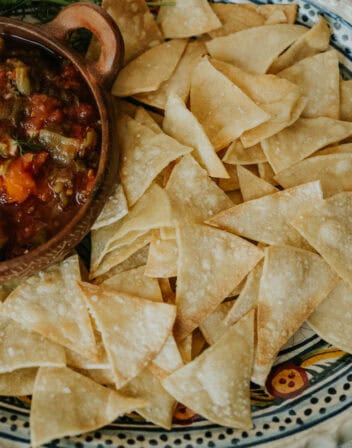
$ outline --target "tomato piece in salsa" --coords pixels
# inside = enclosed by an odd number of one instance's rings
[[[77,70],[69,61],[59,58],[40,48],[18,42],[14,39],[5,36],[1,38],[0,53],[0,261],[24,254],[50,239],[66,224],[86,201],[94,186],[100,153],[101,121],[94,100],[87,85]]]

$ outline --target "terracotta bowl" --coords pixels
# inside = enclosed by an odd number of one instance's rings
[[[46,268],[50,265],[63,259],[83,238],[89,231],[93,223],[98,216],[117,179],[119,153],[116,143],[114,124],[114,107],[109,95],[112,84],[115,79],[122,62],[124,49],[122,37],[116,25],[108,14],[101,8],[95,5],[86,3],[75,3],[62,10],[54,20],[44,25],[32,25],[16,20],[0,17],[0,35],[7,35],[38,44],[71,61],[78,70],[90,89],[100,115],[102,125],[101,152],[95,185],[88,199],[69,222],[53,237],[45,243],[24,255],[0,263],[0,283],[16,278],[24,277]],[[68,46],[67,40],[71,32],[80,28],[85,28],[91,31],[99,40],[101,47],[100,59],[95,63],[90,63]]]

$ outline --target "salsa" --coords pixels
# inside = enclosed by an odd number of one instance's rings
[[[58,232],[72,217],[87,199],[94,184],[99,160],[101,123],[95,103],[87,85],[77,70],[69,61],[58,57],[39,47],[24,44],[12,38],[0,38],[0,261],[24,254],[45,242]]]

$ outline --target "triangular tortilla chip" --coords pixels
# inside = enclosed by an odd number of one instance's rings
[[[182,339],[192,332],[220,304],[254,267],[264,254],[252,244],[241,238],[227,232],[202,225],[192,225],[194,226],[180,227],[177,231],[177,239],[179,250],[177,287],[176,293],[177,315],[175,330],[175,338]]]
[[[175,224],[188,223],[196,222],[200,223],[217,213],[232,206],[232,202],[226,195],[207,174],[192,157],[188,155],[183,157],[174,168],[166,187],[166,191],[170,200],[174,216]]]
[[[37,374],[38,368],[26,368],[24,369],[19,369],[8,373],[0,374],[0,396],[13,396],[17,397],[21,396],[32,395],[34,387],[35,379]]]
[[[128,212],[128,207],[126,198],[121,184],[116,184],[112,193],[109,197],[104,206],[98,218],[92,226],[92,231],[100,228],[114,223],[118,221],[124,217]]]
[[[154,375],[161,380],[179,368],[183,366],[183,361],[175,340],[173,336],[169,336],[160,352],[154,359],[148,367],[153,374]]]
[[[91,239],[92,248],[91,255],[91,269],[94,270],[98,267],[101,261],[107,253],[124,245],[133,243],[137,239],[151,230],[164,226],[168,226],[172,224],[171,206],[167,195],[163,189],[154,183],[131,209],[127,216],[115,223],[92,232]]]
[[[333,154],[348,154],[352,153],[352,143],[347,143],[345,144],[332,146],[324,149],[320,150],[313,154],[313,157],[317,156]]]
[[[140,415],[148,421],[165,429],[171,429],[173,416],[176,406],[176,401],[164,388],[158,379],[147,369],[146,369],[126,385],[120,392],[142,400],[149,404],[146,407],[140,408],[137,411]]]
[[[263,267],[263,263],[262,261],[256,265],[256,266],[248,275],[246,282],[240,294],[233,304],[226,317],[225,321],[227,325],[231,325],[235,323],[239,320],[251,310],[256,307],[258,302],[259,296],[259,290],[260,282],[262,274]]]
[[[225,36],[216,38],[205,43],[211,56],[222,61],[231,63],[236,66],[249,72],[261,74],[265,74],[277,56],[301,36],[309,30],[301,25],[283,24],[270,25],[260,26],[244,30]]]
[[[192,151],[192,148],[186,147],[182,145],[175,140],[165,134],[156,134],[147,127],[142,125],[136,121],[127,116],[123,116],[118,125],[120,145],[122,153],[121,164],[121,179],[129,205],[132,206],[145,192],[159,173],[172,161]]]
[[[156,278],[168,278],[177,276],[177,271],[178,249],[176,240],[163,240],[157,237],[153,237],[150,245],[148,259],[145,269],[144,275]]]
[[[274,178],[285,188],[292,187],[301,184],[316,180],[320,180],[325,198],[340,192],[352,190],[352,180],[351,176],[352,170],[352,154],[341,153],[337,154],[324,155],[308,158],[278,173]]]
[[[194,148],[192,154],[201,166],[207,170],[209,176],[221,178],[228,178],[229,176],[223,164],[215,152],[214,148],[202,127],[195,116],[188,110],[182,99],[175,95],[171,94],[168,99],[165,111],[165,117],[163,123],[163,127],[164,131],[184,145]]]
[[[115,376],[116,387],[120,388],[137,375],[152,361],[162,348],[172,331],[176,311],[173,305],[159,303],[120,293],[105,287],[99,287],[85,283],[80,283],[81,288],[85,295],[87,303],[101,333],[111,366]]]
[[[303,35],[290,47],[274,61],[269,70],[272,73],[277,73],[308,57],[313,56],[318,53],[327,50],[329,47],[330,36],[331,32],[328,24],[324,18],[321,15],[317,24]]]
[[[300,247],[305,246],[305,242],[298,232],[290,226],[290,222],[300,211],[312,206],[323,197],[320,181],[309,183],[243,203],[218,214],[208,221],[209,224],[245,237],[257,241],[267,244],[287,244]]]
[[[63,347],[52,342],[41,335],[25,328],[13,320],[6,317],[0,316],[0,373],[4,373],[11,372],[17,369],[45,366],[61,367],[65,366],[66,361],[65,352]]]
[[[242,165],[249,165],[258,163],[262,163],[266,162],[266,157],[260,145],[258,144],[251,147],[245,148],[244,147],[240,140],[235,140],[229,147],[226,152],[225,156],[223,157],[223,161],[229,164]]]
[[[222,27],[209,33],[213,38],[226,35],[237,32],[242,30],[267,24],[286,23],[294,23],[297,10],[297,5],[260,5],[248,3],[247,4],[217,3],[211,3],[211,7],[222,23]]]
[[[164,7],[160,8],[157,20],[163,32],[165,38],[175,38],[190,37],[205,33],[221,27],[221,22],[211,8],[207,0],[175,0],[175,5],[170,7]]]
[[[207,58],[203,58],[194,69],[192,77],[190,98],[191,110],[203,127],[209,138],[216,150],[222,149],[239,137],[245,131],[253,128],[270,119],[270,115],[260,108],[239,88],[220,72],[214,68]]]
[[[144,275],[145,266],[140,267],[119,273],[111,277],[101,284],[119,292],[143,297],[143,298],[157,302],[162,302],[162,297],[160,288],[157,279],[147,277]]]
[[[224,165],[230,177],[227,179],[219,179],[218,182],[219,187],[225,192],[232,191],[239,189],[240,187],[236,166],[224,163]]]
[[[314,207],[300,213],[296,217],[291,223],[314,248],[340,276],[352,286],[352,229],[351,225],[352,207],[352,192],[343,192],[321,201],[317,202]]]
[[[241,137],[241,141],[245,147],[250,147],[271,136],[288,126],[298,119],[306,104],[306,100],[302,101],[299,87],[288,81],[273,75],[257,75],[246,72],[230,64],[212,59],[212,64],[244,92],[263,110],[270,116],[269,120],[245,132]]]
[[[307,118],[329,117],[334,119],[338,119],[340,114],[340,84],[339,63],[336,51],[332,50],[305,59],[286,69],[278,73],[279,76],[288,80],[300,87],[303,94],[308,100],[302,113],[302,117]]]
[[[257,348],[252,379],[255,383],[263,386],[280,349],[285,343],[298,329],[319,304],[328,294],[337,283],[337,276],[319,255],[304,250],[286,246],[273,246],[265,249],[265,258],[262,278],[260,284],[259,299],[257,313]]]
[[[147,49],[154,46],[162,41],[162,35],[149,9],[144,0],[134,0],[133,2],[112,0],[103,0],[102,6],[106,9],[109,14],[114,20],[120,29],[124,42],[124,61],[127,63]]]
[[[352,135],[352,123],[332,119],[325,117],[320,118],[302,119],[297,120],[294,124],[268,139],[264,140],[261,144],[267,158],[275,173],[277,173],[287,168],[312,154],[316,151],[330,144],[339,142]]]
[[[143,107],[137,107],[136,112],[134,117],[136,121],[148,127],[154,132],[158,134],[158,133],[162,133],[162,131],[159,125],[149,113],[150,112],[146,111]]]
[[[201,323],[199,327],[202,333],[209,345],[212,345],[216,342],[225,334],[229,327],[225,322],[225,318],[232,307],[234,302],[233,301],[229,301],[220,304],[212,313],[208,315],[206,319]]]
[[[237,190],[229,192],[226,193],[227,195],[234,205],[237,205],[243,202],[242,194],[241,194],[240,190]]]
[[[351,335],[352,317],[351,311],[352,301],[352,287],[344,281],[340,280],[336,287],[330,293],[321,303],[309,317],[308,322],[315,332],[317,332],[321,338],[338,348],[351,354],[352,352],[352,342]]]
[[[199,328],[197,328],[192,334],[192,360],[193,360],[201,354],[207,346],[208,344]]]
[[[1,307],[1,314],[11,318],[28,328],[39,333],[50,340],[80,353],[84,353],[86,357],[96,361],[97,349],[88,312],[84,303],[81,292],[76,282],[81,280],[78,255],[74,255],[60,263],[53,266],[44,271],[32,276],[25,280],[10,294]]]
[[[97,383],[101,385],[112,386],[114,386],[114,377],[111,369],[108,367],[109,368],[101,369],[75,369],[77,372],[91,379]]]
[[[176,67],[187,45],[187,40],[175,39],[158,45],[148,50],[126,65],[119,73],[112,88],[112,94],[119,97],[125,97],[140,93],[153,91],[159,88],[162,83],[170,78]]]
[[[36,379],[32,399],[30,421],[32,446],[36,447],[57,438],[79,434],[97,429],[113,421],[120,416],[146,405],[144,400],[126,397],[108,388],[102,386],[72,370],[65,368],[40,368]]]
[[[134,95],[134,98],[143,103],[160,109],[165,109],[167,100],[171,94],[175,94],[181,98],[185,102],[187,102],[190,90],[191,78],[193,70],[199,61],[201,57],[207,53],[204,43],[198,41],[194,41],[189,43],[183,55],[170,79],[161,84],[161,86],[155,91],[142,94]]]
[[[259,163],[258,166],[258,170],[260,178],[261,178],[267,182],[270,183],[275,186],[279,184],[277,182],[274,178],[275,174],[271,166],[268,162],[263,162],[265,163]]]
[[[343,81],[342,79],[340,86],[340,119],[343,120],[348,121],[352,121],[352,80]]]
[[[244,429],[248,429],[252,427],[250,411],[250,379],[252,368],[254,345],[254,313],[252,312],[227,331],[216,343],[206,350],[193,361],[166,378],[162,383],[171,395],[194,411],[213,422],[221,425]]]
[[[239,165],[237,167],[237,173],[240,187],[242,195],[244,201],[255,199],[277,192],[278,190],[272,185],[259,177],[255,176],[252,172],[243,167]]]
[[[187,364],[192,361],[192,342],[193,334],[191,333],[183,339],[181,340],[177,340],[177,346],[180,354],[182,358],[184,364]]]

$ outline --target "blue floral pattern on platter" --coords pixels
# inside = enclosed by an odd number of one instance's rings
[[[239,431],[214,425],[183,407],[179,407],[172,430],[166,431],[146,422],[135,414],[125,417],[98,431],[80,436],[66,438],[47,444],[51,448],[124,448],[128,447],[143,448],[161,447],[166,448],[231,448],[287,446],[292,447],[297,437],[303,434],[302,441],[306,440],[311,429],[327,427],[328,422],[343,421],[337,417],[347,416],[352,410],[352,357],[322,341],[306,324],[294,336],[284,347],[271,374],[268,382],[270,395],[253,385],[251,392],[254,428],[248,431]],[[311,27],[317,21],[318,15],[323,15],[329,22],[333,29],[331,45],[338,50],[341,56],[341,71],[345,79],[352,78],[352,25],[336,14],[320,6],[313,1],[303,0],[282,0],[264,1],[256,0],[252,3],[262,4],[299,3],[298,22]],[[0,447],[29,447],[29,400],[0,397]],[[221,1],[227,3],[246,3],[246,1]]]

